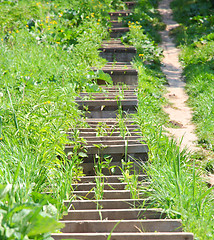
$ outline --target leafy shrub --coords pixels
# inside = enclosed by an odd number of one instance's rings
[[[63,225],[56,221],[57,212],[56,208],[52,205],[44,198],[44,200],[37,203],[31,200],[22,203],[15,200],[14,192],[16,191],[18,186],[9,184],[7,185],[0,185],[0,202],[1,200],[0,209],[0,237],[2,240],[17,239],[23,239],[28,240],[32,239],[41,240],[50,240],[52,239],[50,234],[56,230],[61,228]]]

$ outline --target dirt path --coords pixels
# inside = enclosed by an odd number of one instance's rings
[[[178,25],[172,18],[172,11],[170,8],[170,4],[173,0],[162,0],[159,5],[158,9],[161,15],[162,15],[163,21],[166,25],[166,30],[161,32],[162,42],[161,46],[164,50],[164,55],[162,71],[164,72],[168,81],[167,93],[165,96],[171,104],[164,107],[164,111],[169,115],[171,123],[177,127],[175,128],[168,128],[166,129],[172,137],[173,135],[177,142],[179,142],[182,140],[181,146],[182,148],[187,147],[189,151],[193,152],[200,149],[196,146],[197,138],[196,134],[194,132],[196,127],[191,123],[192,116],[192,112],[190,108],[186,104],[188,97],[185,91],[185,84],[182,80],[182,69],[178,59],[179,53],[179,49],[175,47],[175,45],[169,35],[170,30],[178,26]]]

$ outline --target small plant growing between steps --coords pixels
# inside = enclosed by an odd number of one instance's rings
[[[95,177],[95,180],[96,186],[94,187],[95,197],[96,200],[101,200],[103,199],[104,189],[104,180],[102,170],[104,166],[104,164],[101,157],[99,155],[98,157],[96,160],[97,160],[94,165],[95,173],[97,177]],[[99,207],[98,204],[97,207]]]
[[[114,127],[110,127],[106,124],[107,123],[102,122],[98,123],[96,130],[96,133],[97,137],[98,137],[108,136],[109,132],[111,136],[112,134],[113,133],[116,126]]]
[[[110,164],[112,160],[113,159],[109,156],[101,156],[97,155],[97,158],[95,164],[94,162],[94,167],[96,178],[95,176],[96,187],[94,188],[95,194],[95,199],[97,200],[101,200],[103,199],[104,189],[104,176],[103,171],[104,169],[108,169],[110,168]],[[98,205],[97,207],[99,207]]]
[[[125,171],[122,170],[123,179],[127,184],[126,188],[129,190],[130,190],[131,196],[134,199],[139,199],[138,182],[138,177],[135,173],[134,171],[134,173],[130,175],[129,170],[125,170]]]

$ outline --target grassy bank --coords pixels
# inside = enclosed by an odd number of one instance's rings
[[[170,218],[181,218],[184,226],[184,231],[189,231],[194,233],[196,239],[213,239],[214,235],[213,228],[213,206],[214,206],[212,189],[209,189],[201,177],[204,171],[194,160],[193,156],[187,154],[185,150],[181,151],[174,141],[167,138],[164,133],[163,126],[168,124],[168,119],[162,110],[162,105],[166,103],[163,97],[165,79],[159,68],[160,66],[161,54],[159,49],[155,47],[159,40],[158,36],[150,33],[155,30],[161,30],[163,26],[161,23],[157,24],[152,21],[150,27],[153,31],[146,31],[146,27],[142,24],[140,30],[137,26],[131,27],[130,38],[130,42],[137,47],[139,57],[135,59],[135,65],[138,69],[139,73],[139,106],[137,120],[141,127],[143,136],[145,137],[149,146],[150,152],[148,164],[144,166],[148,174],[151,178],[151,187],[154,192],[151,197],[154,201],[154,206],[162,208]],[[185,73],[187,78],[187,88],[191,92],[192,96],[189,101],[192,104],[201,104],[201,112],[203,108],[203,113],[195,113],[194,118],[196,114],[204,121],[204,125],[207,129],[207,134],[213,136],[213,132],[212,128],[213,118],[211,112],[207,113],[208,109],[212,108],[213,102],[212,86],[211,82],[213,77],[211,73],[212,64],[207,62],[205,67],[211,69],[200,77],[206,84],[206,88],[202,82],[198,82],[198,86],[191,90],[190,85],[190,77],[200,73],[206,64],[193,65],[194,69],[185,68]],[[183,56],[197,62],[197,53],[189,52],[189,48],[185,48],[183,52]],[[153,18],[158,22],[159,17],[153,8],[157,6],[155,1],[147,1],[147,7],[154,13]],[[182,14],[185,23],[186,12],[182,10],[184,5],[188,3],[179,2],[180,8],[176,13]],[[195,91],[200,91],[201,88],[207,89],[202,96],[200,93],[200,99],[196,99]],[[211,59],[213,50],[208,43],[207,47],[209,50],[206,54],[207,59]],[[188,41],[179,35],[178,38],[180,42]],[[204,76],[209,76],[210,82],[204,81]],[[193,36],[193,32],[197,35],[193,29],[188,37]],[[146,50],[142,50],[146,41],[147,43]],[[198,57],[201,53],[201,46],[199,47]],[[203,67],[198,69],[199,65],[203,65]],[[152,54],[147,53],[152,49]],[[154,41],[152,47],[150,47],[152,41]],[[140,12],[140,8],[135,12]],[[204,102],[207,106],[203,106]],[[146,33],[144,36],[142,32]]]
[[[78,1],[1,1],[0,6],[0,139],[0,173],[1,183],[0,198],[2,202],[1,208],[0,233],[0,239],[49,239],[48,233],[61,226],[55,221],[63,210],[62,200],[70,197],[71,185],[75,177],[82,175],[81,164],[81,156],[74,152],[72,156],[72,161],[68,161],[64,153],[64,145],[69,142],[64,132],[70,128],[74,129],[80,118],[80,114],[74,101],[77,94],[81,89],[92,89],[96,87],[96,83],[92,79],[90,67],[104,65],[104,60],[99,57],[98,49],[103,38],[107,37],[107,13],[114,8],[123,5],[120,1]],[[41,192],[52,192],[52,197],[44,197]]]
[[[201,177],[205,170],[200,168],[185,151],[181,151],[175,143],[167,138],[162,132],[162,123],[154,125],[150,125],[150,130],[147,140],[150,146],[150,165],[147,166],[148,173],[151,177],[152,187],[154,191],[153,198],[156,206],[162,207],[171,218],[181,218],[183,222],[185,230],[194,233],[196,239],[213,239],[214,235],[213,228],[213,204],[214,206],[212,189],[209,189]],[[198,126],[198,133],[201,138],[200,142],[210,142],[207,146],[210,150],[210,144],[213,140],[213,84],[211,83],[213,78],[213,67],[211,62],[213,56],[212,41],[210,37],[213,24],[206,20],[207,28],[200,26],[200,18],[196,18],[191,20],[188,14],[188,7],[191,5],[190,9],[198,9],[198,11],[209,11],[206,16],[210,16],[210,22],[213,15],[209,15],[212,11],[208,2],[201,1],[199,5],[189,1],[176,1],[173,3],[175,14],[175,19],[182,25],[176,30],[177,36],[177,41],[182,49],[181,59],[185,67],[184,72],[187,85],[187,90],[190,95],[189,103],[195,111],[194,115],[194,119]],[[202,38],[206,38],[205,45],[197,42]],[[154,81],[152,85],[158,87]],[[194,25],[192,22],[197,21],[198,23]],[[203,34],[207,31],[207,37]],[[206,135],[206,141],[202,140]],[[199,28],[195,27],[199,24]],[[143,111],[142,115],[146,115]],[[152,119],[156,119],[155,115]]]
[[[198,0],[193,2],[191,1],[174,1],[172,5],[174,12],[175,19],[180,23],[180,27],[174,31],[177,43],[182,50],[181,61],[184,67],[184,74],[187,85],[186,89],[190,97],[189,102],[194,111],[193,119],[197,126],[197,131],[199,139],[199,143],[205,148],[214,151],[214,87],[213,83],[214,73],[213,65],[214,45],[214,36],[213,32],[214,28],[214,9],[212,1],[202,1]],[[182,7],[183,11],[180,11]]]
[[[26,1],[1,1],[0,6],[0,13],[2,17],[0,21],[0,145],[0,174],[1,178],[0,199],[3,203],[1,207],[3,217],[0,223],[0,239],[50,239],[48,233],[60,227],[56,221],[62,211],[62,200],[71,198],[71,191],[70,187],[75,178],[82,174],[81,163],[81,155],[74,152],[69,160],[64,153],[64,144],[69,142],[64,132],[70,128],[75,130],[80,118],[80,114],[74,101],[80,90],[90,91],[98,88],[90,67],[100,67],[106,62],[99,57],[98,49],[103,39],[108,37],[107,31],[108,25],[107,21],[108,11],[118,8],[123,8],[124,4],[120,1],[70,1]],[[156,10],[157,0],[140,0],[131,17],[127,19],[127,23],[130,27],[130,32],[122,39],[125,44],[135,45],[138,52],[133,64],[139,71],[139,105],[138,112],[134,117],[140,126],[144,137],[150,147],[150,154],[148,163],[145,167],[152,182],[154,206],[162,207],[170,217],[183,219],[185,229],[194,232],[199,239],[213,239],[213,204],[210,200],[210,191],[201,181],[199,171],[189,159],[185,152],[181,152],[174,142],[169,140],[161,131],[163,125],[167,123],[167,117],[162,110],[165,79],[160,70],[161,51],[156,44],[161,40],[157,32],[164,27]],[[51,192],[52,198],[43,196],[41,192]],[[206,230],[207,238],[201,238]],[[107,80],[106,76],[102,74],[103,78]]]

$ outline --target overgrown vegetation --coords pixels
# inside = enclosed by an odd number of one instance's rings
[[[214,151],[214,87],[213,83],[214,75],[214,67],[213,69],[214,61],[213,57],[214,55],[214,12],[213,1],[206,1],[198,0],[196,1],[174,1],[172,5],[175,15],[175,19],[180,23],[180,27],[175,30],[174,33],[176,37],[177,44],[182,48],[182,53],[180,57],[184,67],[184,73],[187,84],[186,89],[190,97],[189,104],[193,107],[194,113],[193,121],[197,124],[197,130],[199,138],[199,143],[205,148]]]
[[[103,65],[106,61],[99,57],[98,49],[103,38],[107,37],[107,12],[116,7],[124,7],[121,1],[73,1],[20,1],[1,1],[0,6],[0,126],[0,175],[3,192],[12,185],[9,195],[14,201],[6,208],[2,204],[1,217],[1,228],[0,233],[1,239],[45,239],[44,233],[52,231],[58,226],[56,223],[42,230],[39,221],[48,220],[53,223],[63,211],[61,200],[70,198],[71,184],[75,178],[81,175],[82,171],[80,166],[82,153],[72,153],[72,161],[68,160],[64,152],[64,146],[68,141],[65,131],[70,128],[74,129],[80,119],[80,114],[74,102],[77,92],[83,89],[90,90],[97,87],[93,80],[95,74],[91,74],[91,67]],[[49,201],[42,201],[42,194],[38,200],[36,196],[43,192],[49,192],[55,201],[51,202],[56,208],[54,216],[49,212],[49,218],[45,216],[44,205],[51,206]],[[29,225],[32,220],[34,225],[42,231],[34,229]],[[7,206],[8,197],[0,199]],[[106,78],[105,74],[99,72],[101,78]],[[22,216],[24,220],[15,220]],[[78,132],[73,137],[78,137]],[[41,213],[41,217],[35,215]]]
[[[173,140],[169,140],[165,135],[163,135],[160,127],[159,132],[153,131],[153,134],[150,134],[148,141],[150,145],[151,152],[150,157],[151,164],[146,167],[148,175],[151,177],[151,187],[154,192],[151,196],[154,201],[155,206],[160,207],[166,212],[168,217],[173,218],[181,218],[184,226],[184,231],[194,232],[195,239],[204,239],[202,240],[213,239],[214,234],[213,229],[214,220],[213,222],[213,208],[214,204],[213,199],[213,188],[209,188],[202,177],[204,172],[198,167],[196,163],[191,161],[191,156],[188,156],[185,151],[181,151],[180,149]]]
[[[160,65],[161,53],[157,47],[158,37],[152,38],[150,32],[147,32],[142,24],[130,22],[131,30],[128,36],[128,42],[136,46],[138,51],[138,56],[135,60],[134,64],[137,68],[139,72],[139,99],[138,114],[135,119],[141,127],[142,133],[148,143],[150,151],[149,160],[148,164],[142,166],[147,172],[150,178],[152,192],[151,197],[154,201],[153,206],[162,208],[170,218],[182,218],[185,231],[189,231],[194,233],[196,239],[213,239],[214,234],[213,227],[213,208],[214,204],[213,199],[213,189],[208,187],[202,177],[204,170],[196,162],[191,160],[195,157],[188,155],[185,150],[181,151],[180,147],[172,140],[171,140],[164,134],[163,125],[167,124],[167,117],[163,114],[162,105],[166,103],[163,97],[165,79],[159,68]],[[197,62],[188,69],[188,64],[184,71],[189,80],[191,75],[197,77],[201,72],[201,80],[194,89],[190,89],[189,81],[187,82],[191,97],[189,102],[194,104],[197,100],[197,104],[207,103],[201,107],[201,113],[195,113],[198,117],[203,118],[203,123],[207,128],[207,134],[213,135],[213,111],[208,113],[213,104],[213,87],[211,82],[213,78],[211,73],[213,66],[209,61],[213,58],[213,51],[210,40],[206,45],[207,47],[202,50],[202,44],[196,53],[194,46],[192,51],[188,51],[192,48],[186,48],[184,53],[186,58]],[[178,10],[178,13],[183,13],[183,5],[187,6],[187,1],[182,3],[177,1],[182,11]],[[194,99],[198,97],[196,91],[198,92],[203,86],[204,92],[203,96],[200,91],[200,100]],[[198,61],[199,57],[203,57],[204,62]],[[213,169],[211,163],[207,168]],[[209,83],[205,79],[209,75]],[[160,30],[163,25],[158,24]],[[142,49],[145,43],[146,50]],[[206,82],[206,87],[202,84]],[[189,28],[193,26],[190,23]],[[203,72],[208,69],[209,67],[209,71]],[[209,27],[213,27],[212,23]]]
[[[159,108],[159,101],[156,105],[154,100],[149,102],[149,107],[146,100],[142,101],[143,107],[139,106],[140,115],[139,118],[143,130],[143,134],[147,133],[147,139],[150,149],[150,164],[145,167],[151,179],[152,184],[151,186],[154,191],[152,197],[156,206],[163,208],[170,217],[183,219],[184,229],[194,233],[196,239],[213,239],[214,235],[213,228],[213,204],[213,188],[209,189],[206,184],[202,179],[204,169],[200,169],[199,165],[191,160],[193,158],[185,152],[180,150],[179,146],[176,146],[175,142],[169,140],[163,133],[162,126],[163,122],[159,121],[162,117],[158,116],[161,112]],[[194,112],[194,119],[198,126],[198,132],[202,140],[206,135],[207,148],[212,149],[213,133],[213,114],[213,86],[212,82],[213,78],[213,67],[212,63],[213,53],[211,35],[209,35],[212,30],[213,26],[211,22],[213,17],[213,11],[210,4],[204,1],[174,1],[173,5],[175,12],[176,20],[180,22],[181,26],[175,31],[177,34],[177,40],[183,50],[181,58],[185,67],[184,72],[187,83],[187,90],[190,95],[189,103],[193,106]],[[210,22],[206,22],[207,27],[200,27],[201,22],[200,19],[196,25],[192,24],[192,20],[186,11],[197,7],[199,11],[207,10],[205,19],[210,19]],[[149,90],[150,94],[145,94],[148,100],[148,95],[153,96],[151,89],[155,87],[156,92],[155,96],[161,97],[161,92],[157,93],[157,87],[159,86],[156,75],[155,81],[153,80]],[[149,114],[152,123],[146,122]],[[213,169],[211,164],[206,168]],[[154,77],[154,71],[150,72]],[[197,35],[197,41],[194,40]],[[148,109],[150,109],[150,113],[148,114]],[[157,112],[153,112],[155,108]],[[145,116],[142,121],[142,116]]]
[[[80,121],[80,113],[74,101],[79,91],[83,90],[87,91],[98,90],[94,74],[91,70],[91,66],[99,68],[105,64],[105,60],[99,57],[98,49],[103,39],[108,37],[108,11],[115,9],[124,9],[124,4],[121,0],[90,1],[82,0],[78,1],[68,0],[43,1],[39,2],[23,0],[1,0],[0,5],[0,76],[0,170],[1,183],[0,192],[1,207],[0,212],[1,218],[0,239],[50,239],[50,232],[59,227],[56,220],[63,211],[62,201],[71,197],[71,183],[82,174],[81,159],[86,154],[74,150],[80,146],[82,140],[78,138],[77,124],[85,124]],[[144,137],[147,141],[150,149],[149,163],[145,167],[151,179],[154,192],[153,198],[155,205],[164,209],[170,217],[182,218],[186,230],[194,232],[198,239],[212,239],[214,235],[213,230],[213,203],[210,196],[211,192],[201,180],[199,170],[189,159],[185,152],[181,152],[174,142],[169,140],[161,131],[162,127],[167,121],[167,117],[162,110],[162,104],[166,102],[163,97],[165,78],[160,70],[160,61],[163,54],[156,44],[161,40],[156,31],[164,27],[156,10],[157,0],[140,0],[132,16],[126,19],[131,31],[121,39],[126,44],[136,45],[138,53],[132,65],[139,70],[139,102],[138,113],[134,117],[140,126]],[[191,67],[209,68],[210,82],[212,77],[211,41],[207,38],[207,44],[192,41],[189,47],[196,58],[191,57],[186,53],[186,72],[190,79],[187,62],[196,61]],[[66,129],[72,129],[76,147],[68,158],[64,153],[64,144],[69,143],[65,133]],[[207,80],[200,102],[210,101],[213,92]],[[130,178],[128,171],[124,171],[129,185],[137,185],[135,177]],[[98,182],[96,190],[97,198],[102,198],[102,182]],[[102,173],[102,167],[111,160],[97,164],[97,172]],[[108,77],[102,72],[98,72],[99,77],[109,81]],[[47,228],[42,228],[41,222],[52,222]],[[197,91],[199,86],[191,88],[188,84],[190,91]],[[52,197],[44,197],[43,192],[49,192]],[[206,46],[209,50],[207,55],[202,54]],[[197,115],[206,119],[204,114],[207,110]],[[190,36],[179,30],[184,36]],[[139,195],[133,192],[133,197]],[[209,127],[208,133],[212,135]],[[127,163],[127,169],[131,166]],[[206,94],[209,90],[210,95]]]
[[[174,30],[173,33],[175,36],[176,42],[182,50],[180,58],[184,67],[184,74],[187,85],[186,86],[187,93],[189,94],[189,105],[194,109],[193,119],[197,127],[197,131],[199,139],[199,143],[206,149],[212,153],[214,152],[214,87],[213,83],[214,75],[214,58],[213,60],[214,52],[214,37],[213,33],[214,27],[214,8],[213,1],[204,1],[199,0],[195,1],[185,1],[182,5],[181,1],[174,1],[172,5],[174,12],[175,19],[180,23],[180,27]],[[214,163],[213,154],[211,155],[204,165],[207,173],[214,173]],[[200,239],[212,239],[214,234],[213,233],[212,226],[204,220],[204,226],[208,229],[209,235]],[[184,11],[180,11],[181,6]],[[204,236],[202,232],[200,236]],[[209,216],[208,211],[207,214]],[[212,225],[213,221],[211,221]]]

